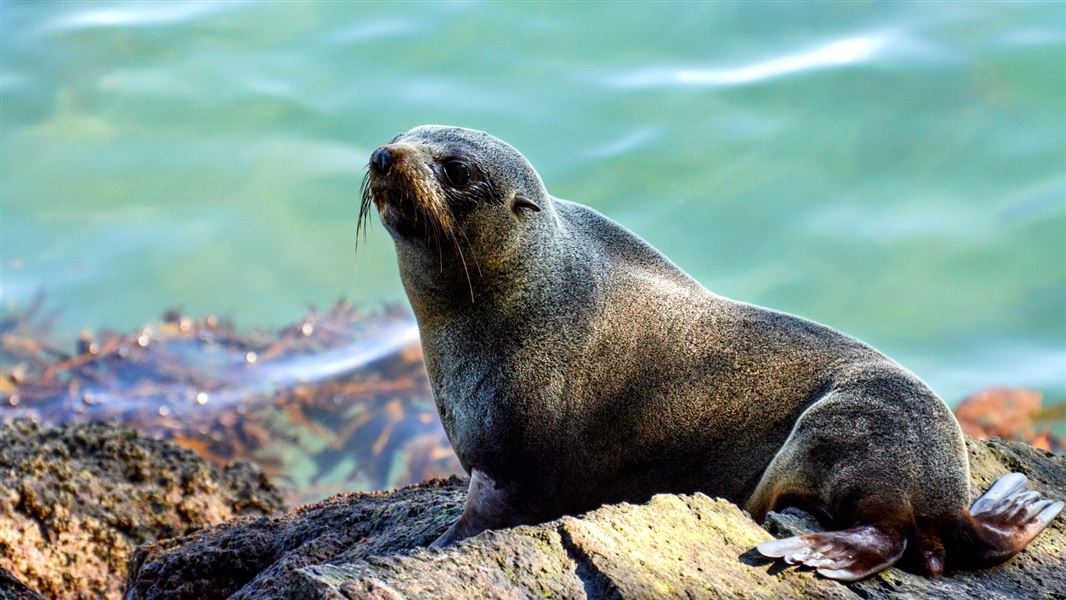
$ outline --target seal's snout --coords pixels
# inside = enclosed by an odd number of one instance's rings
[[[381,175],[384,175],[388,173],[391,167],[393,161],[393,157],[387,147],[380,147],[372,153],[370,161],[371,168]]]
[[[371,206],[375,206],[382,221],[394,235],[405,237],[419,236],[428,239],[440,232],[449,232],[454,224],[454,218],[434,168],[433,156],[424,144],[395,141],[379,147],[371,153],[363,191],[361,214],[365,217]]]

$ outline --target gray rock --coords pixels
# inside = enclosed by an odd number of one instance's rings
[[[1025,552],[999,567],[929,579],[894,568],[861,583],[845,585],[764,559],[752,549],[773,534],[789,535],[818,529],[816,520],[796,510],[771,515],[764,529],[733,504],[703,495],[660,495],[641,505],[620,504],[534,526],[486,532],[446,549],[423,548],[461,511],[462,482],[454,479],[427,483],[387,494],[347,494],[275,519],[227,523],[189,537],[138,550],[141,560],[131,563],[129,598],[168,598],[167,589],[182,589],[202,598],[251,597],[404,599],[409,598],[775,598],[798,597],[843,598],[1066,598],[1066,526],[1060,517]],[[969,441],[973,491],[978,493],[1007,471],[1021,471],[1032,480],[1032,488],[1054,497],[1066,497],[1066,460],[1019,443]],[[262,565],[258,572],[225,577],[251,561]]]
[[[0,567],[0,600],[43,600],[43,597],[35,591],[29,588],[20,580],[11,573]]]
[[[354,493],[338,495],[319,503],[301,507],[279,518],[246,519],[138,548],[130,562],[127,598],[177,599],[182,598],[249,598],[278,597],[292,586],[300,568],[332,561],[337,563],[358,562],[374,555],[390,555],[431,543],[460,515],[465,494],[465,482],[453,478],[427,482],[389,493]]]

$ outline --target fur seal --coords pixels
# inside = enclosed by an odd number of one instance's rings
[[[640,502],[659,492],[702,492],[733,501],[761,521],[768,511],[794,506],[816,514],[831,531],[766,542],[757,547],[762,554],[808,565],[826,577],[851,581],[876,573],[904,558],[916,571],[939,575],[946,566],[972,568],[1002,562],[1023,549],[1063,508],[1063,502],[1042,499],[1019,473],[1004,476],[971,505],[968,490],[968,462],[960,429],[947,405],[920,379],[873,348],[822,325],[787,314],[724,298],[707,290],[638,236],[590,208],[550,196],[537,172],[515,148],[483,132],[445,126],[421,126],[401,134],[371,154],[359,218],[362,227],[374,206],[394,242],[401,278],[417,320],[427,368],[443,427],[471,481],[464,514],[434,545],[444,545],[487,529],[539,522],[620,501]]]

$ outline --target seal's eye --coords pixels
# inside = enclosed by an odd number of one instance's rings
[[[470,178],[470,168],[462,161],[453,159],[443,163],[443,171],[445,178],[450,185],[458,187],[467,183]]]

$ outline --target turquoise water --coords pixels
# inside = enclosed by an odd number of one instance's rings
[[[720,294],[808,316],[867,340],[913,369],[950,401],[989,384],[1039,387],[1057,400],[1066,395],[1066,13],[1064,4],[930,3],[736,4],[512,5],[462,4],[2,2],[0,70],[0,197],[2,201],[2,301],[6,308],[25,306],[37,289],[45,289],[66,333],[85,327],[129,330],[174,305],[194,314],[230,314],[245,326],[270,326],[294,320],[308,304],[325,305],[340,295],[371,303],[403,299],[391,247],[384,230],[372,226],[367,253],[352,253],[358,187],[368,153],[398,131],[423,123],[450,123],[485,129],[513,143],[531,159],[554,194],[595,206],[642,235]]]

